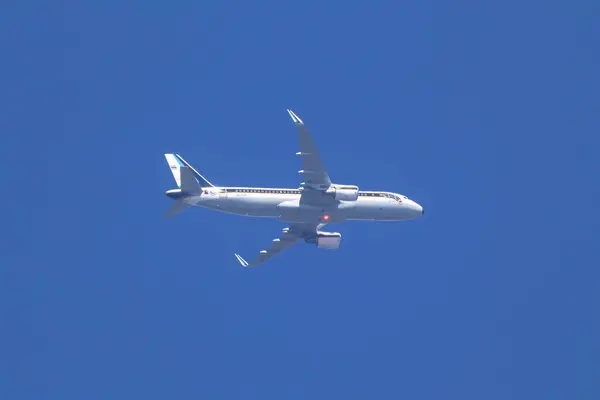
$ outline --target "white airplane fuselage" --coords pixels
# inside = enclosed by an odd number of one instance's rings
[[[292,111],[288,109],[288,113],[297,129],[299,144],[299,151],[295,153],[303,168],[297,172],[302,177],[298,189],[244,187],[221,187],[213,185],[178,154],[168,152],[165,157],[178,188],[167,191],[166,195],[175,201],[164,215],[168,217],[174,216],[190,206],[197,206],[228,213],[245,216],[273,218],[287,223],[287,227],[252,259],[246,260],[236,252],[234,256],[243,267],[255,266],[264,262],[276,255],[302,241],[324,249],[339,249],[342,237],[340,232],[327,232],[322,230],[323,226],[348,220],[393,221],[405,220],[418,217],[424,214],[423,208],[415,202],[402,195],[390,192],[362,191],[355,185],[343,185],[331,180],[316,146],[303,121]]]
[[[200,194],[189,196],[177,189],[168,191],[166,195],[174,199],[179,199],[190,205],[203,207],[223,212],[246,216],[275,218],[287,222],[309,222],[336,223],[348,220],[367,220],[394,221],[410,219],[423,215],[424,211],[420,205],[404,196],[388,192],[360,191],[357,201],[337,201],[328,195],[318,192],[313,193],[318,199],[308,204],[301,204],[301,191],[297,189],[272,188],[226,187],[203,188]]]

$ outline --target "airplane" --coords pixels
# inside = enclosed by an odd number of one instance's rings
[[[337,232],[326,232],[321,229],[328,224],[339,223],[348,220],[398,221],[415,218],[424,215],[423,207],[406,196],[392,192],[359,190],[358,186],[332,183],[310,134],[303,121],[292,111],[288,109],[288,113],[297,128],[300,145],[300,151],[296,153],[302,164],[302,169],[298,173],[304,177],[299,188],[219,187],[212,184],[178,154],[164,154],[179,189],[167,190],[165,195],[176,201],[165,214],[166,217],[174,216],[190,206],[198,206],[229,213],[245,216],[276,218],[288,224],[279,237],[273,240],[270,247],[260,251],[258,255],[249,262],[238,254],[233,254],[243,267],[255,266],[268,260],[273,256],[302,241],[324,249],[336,249],[340,247],[342,235]]]

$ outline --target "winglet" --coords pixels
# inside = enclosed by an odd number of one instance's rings
[[[240,264],[244,267],[248,267],[249,265],[250,264],[239,255],[235,253],[234,254],[234,255]]]
[[[292,110],[288,109],[287,110],[294,123],[298,125],[303,125],[303,122]]]

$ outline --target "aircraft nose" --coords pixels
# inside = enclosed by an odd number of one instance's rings
[[[410,207],[415,213],[420,215],[424,215],[424,208],[420,205],[417,203],[413,201],[411,201]]]
[[[417,208],[417,210],[419,210],[421,215],[424,215],[424,208],[420,205],[417,203],[415,203],[415,204]]]

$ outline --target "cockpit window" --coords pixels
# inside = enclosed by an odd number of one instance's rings
[[[402,202],[402,198],[406,198],[405,196],[401,196],[393,193],[382,193],[383,196],[394,200],[400,203]]]
[[[361,192],[363,191],[359,192],[359,196],[380,197],[384,197],[392,199],[400,203],[404,200],[402,199],[407,199],[407,197],[406,196],[398,195],[393,193],[383,192]]]

